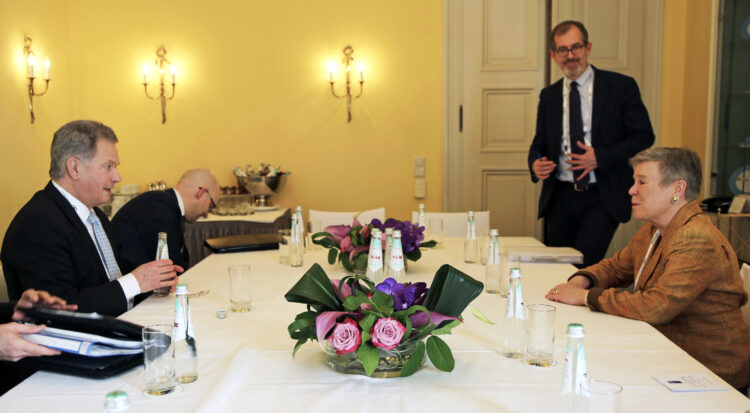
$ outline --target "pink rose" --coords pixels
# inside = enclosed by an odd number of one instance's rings
[[[328,339],[339,356],[356,350],[361,343],[361,334],[357,322],[350,318],[346,318],[343,322],[337,323]]]
[[[371,330],[372,342],[374,346],[387,350],[391,350],[399,345],[406,330],[405,326],[393,318],[391,317],[378,319]]]
[[[353,249],[353,244],[350,236],[347,236],[341,240],[339,247],[341,252],[348,252]]]

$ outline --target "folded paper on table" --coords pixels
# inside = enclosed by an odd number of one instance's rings
[[[692,374],[677,375],[663,376],[652,376],[655,380],[669,389],[674,392],[693,392],[716,391],[726,391],[730,388],[704,373],[696,373]]]
[[[506,246],[505,249],[511,261],[516,260],[527,263],[560,263],[579,264],[583,263],[583,254],[573,248],[567,247],[526,246]]]
[[[65,352],[93,357],[100,357],[120,355],[138,354],[143,352],[142,340],[133,340],[119,339],[81,332],[48,327],[40,333],[22,335],[26,340]]]

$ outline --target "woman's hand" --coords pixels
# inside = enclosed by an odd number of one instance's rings
[[[572,282],[580,277],[574,277],[570,282],[557,285],[544,296],[549,300],[562,303],[582,306],[586,304],[585,301],[586,295],[588,290],[578,285],[578,282]]]

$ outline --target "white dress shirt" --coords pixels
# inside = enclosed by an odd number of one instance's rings
[[[573,171],[567,170],[571,166],[564,161],[571,159],[568,155],[572,151],[572,145],[576,143],[571,142],[569,128],[569,102],[570,84],[573,80],[564,77],[563,84],[563,106],[561,150],[558,165],[556,177],[559,180],[574,183],[574,176]],[[578,85],[578,89],[580,96],[582,121],[583,123],[584,141],[586,145],[591,146],[591,127],[594,77],[594,73],[590,64],[584,71],[575,81]],[[592,170],[589,174],[589,183],[596,183],[596,177]]]

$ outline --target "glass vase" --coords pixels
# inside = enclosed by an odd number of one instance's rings
[[[417,349],[419,341],[412,341],[401,345],[391,350],[386,350],[378,348],[379,352],[379,360],[378,365],[370,377],[379,378],[386,378],[399,377],[402,369],[407,362],[413,356]],[[337,355],[330,342],[325,340],[324,350],[327,365],[332,369],[341,373],[366,375],[364,367],[362,363],[357,356],[356,351],[341,355]],[[422,362],[417,369],[421,369],[427,357],[425,353]]]

